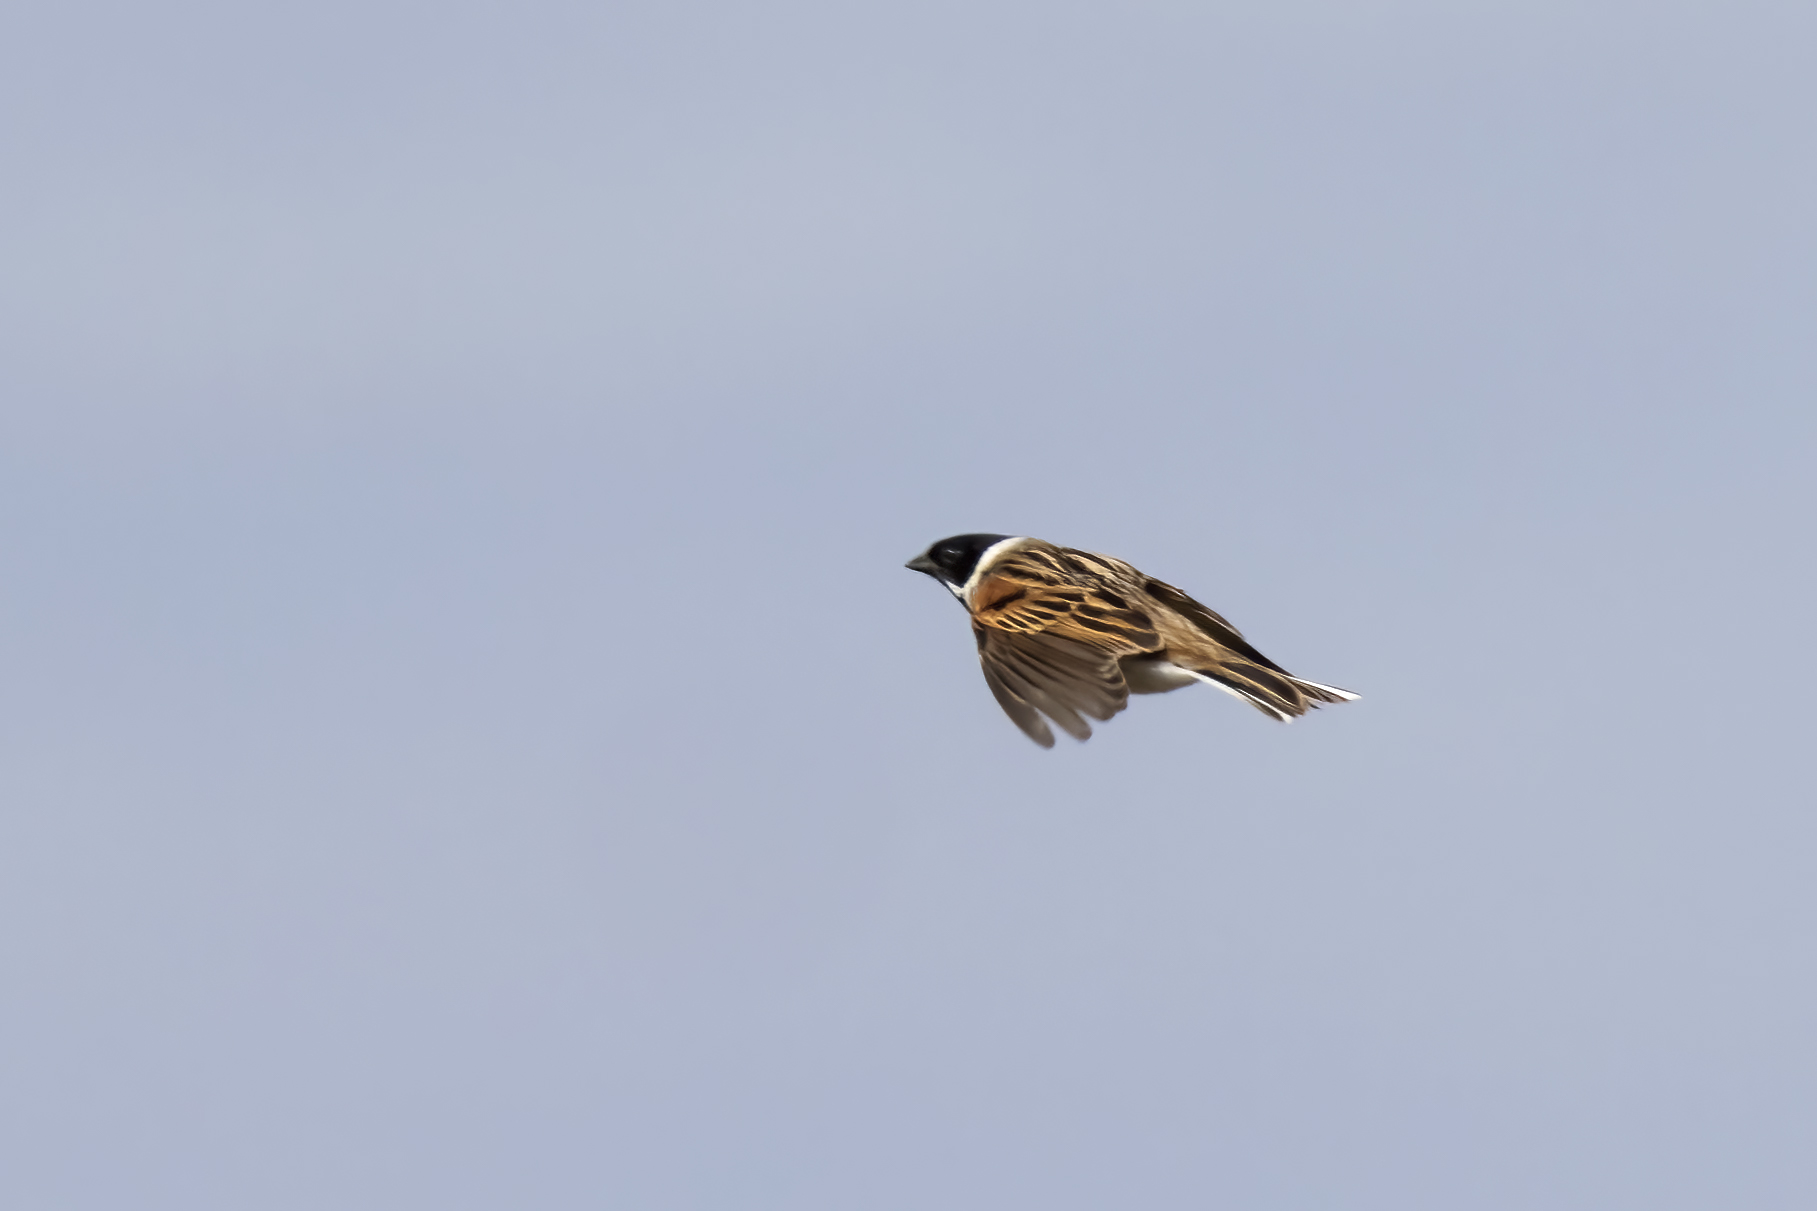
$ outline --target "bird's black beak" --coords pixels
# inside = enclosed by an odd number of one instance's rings
[[[938,578],[940,569],[923,553],[917,556],[906,563],[904,567]]]

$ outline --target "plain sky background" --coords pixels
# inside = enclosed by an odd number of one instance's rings
[[[25,3],[0,15],[0,1198],[20,1211],[1122,1211],[1801,1211],[1817,1205],[1817,797],[1812,790],[1817,254],[1817,11],[1807,3],[654,3]],[[1039,751],[993,705],[955,603],[901,563],[939,536],[1019,532],[1117,554],[1207,600],[1288,669],[1365,695],[1285,728],[1209,688],[1138,700],[1086,745]]]

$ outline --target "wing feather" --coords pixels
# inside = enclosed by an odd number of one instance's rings
[[[987,659],[983,664],[983,672],[988,685],[1002,709],[1020,729],[1043,748],[1052,748],[1055,742],[1053,733],[1039,712],[1025,700],[1012,691]]]
[[[1085,740],[1092,733],[1086,717],[1103,722],[1126,707],[1128,690],[1114,656],[1098,648],[1048,633],[1017,633],[976,626],[983,673],[1000,705],[1015,723],[1037,743],[1049,748],[1054,741],[1042,715],[1076,739]]]
[[[1031,558],[1041,552],[1017,552],[999,562],[971,592],[969,607],[975,622],[988,628],[1017,633],[1049,632],[1124,655],[1156,650],[1161,642],[1150,617],[1103,584],[1074,582]]]
[[[1121,658],[1158,650],[1162,643],[1151,619],[1098,579],[1106,569],[1078,567],[1071,551],[1028,548],[1005,555],[968,593],[985,679],[1008,716],[1037,743],[1049,748],[1054,741],[1046,719],[1079,741],[1091,735],[1088,719],[1104,721],[1126,708],[1129,690],[1118,662]]]

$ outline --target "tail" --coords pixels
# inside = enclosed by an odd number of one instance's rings
[[[1323,704],[1356,700],[1361,696],[1349,691],[1294,677],[1276,669],[1267,668],[1247,661],[1235,660],[1211,668],[1187,670],[1195,676],[1249,703],[1266,714],[1282,722],[1288,722]]]

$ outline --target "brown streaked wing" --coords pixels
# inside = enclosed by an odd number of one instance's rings
[[[977,623],[996,630],[1024,634],[1048,632],[1123,655],[1155,650],[1161,645],[1150,618],[1113,590],[1095,583],[1073,583],[1054,576],[1043,566],[1022,559],[1020,551],[997,568],[971,592],[972,616]]]
[[[1128,691],[1114,655],[1097,645],[1082,643],[1051,633],[1023,633],[974,624],[983,671],[995,698],[1014,722],[1037,743],[1051,748],[1054,736],[1040,716],[1044,715],[1077,740],[1089,738],[1092,729],[1082,716],[1105,721],[1126,707]]]

